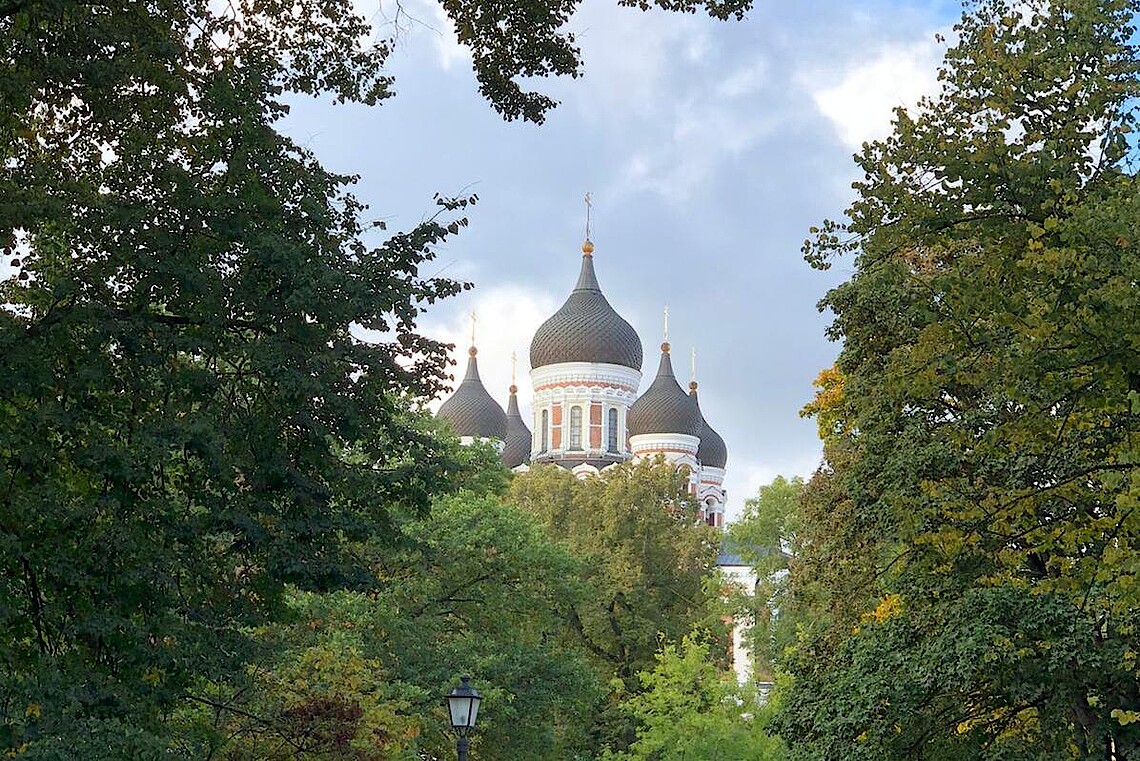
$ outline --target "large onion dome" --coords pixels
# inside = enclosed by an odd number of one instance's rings
[[[662,344],[662,352],[658,373],[650,387],[634,403],[628,412],[627,428],[631,436],[646,434],[685,434],[700,437],[703,419],[693,399],[688,396],[677,382],[672,368],[668,342]]]
[[[702,427],[699,437],[700,441],[697,454],[697,458],[703,466],[725,469],[727,460],[727,449],[723,438],[710,426],[701,413]],[[690,396],[699,412],[699,402],[697,394],[697,383],[693,380],[690,384]]]
[[[456,435],[463,437],[506,440],[507,430],[507,419],[502,407],[492,398],[483,385],[479,376],[476,357],[477,349],[471,346],[466,374],[452,396],[444,402],[437,413],[437,417],[448,422]]]
[[[532,434],[520,415],[517,400],[517,385],[511,385],[508,406],[506,414],[507,430],[504,449],[501,456],[502,461],[507,468],[514,468],[524,463],[529,462],[532,442]]]
[[[567,362],[581,362],[602,363],[625,366],[641,371],[643,358],[641,342],[635,330],[610,305],[601,290],[594,271],[592,255],[593,245],[587,240],[583,247],[582,265],[577,284],[561,308],[541,325],[533,337],[530,348],[530,362],[532,368]]]

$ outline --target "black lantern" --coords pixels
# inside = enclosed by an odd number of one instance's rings
[[[457,746],[458,761],[467,761],[467,753],[469,746],[468,734],[474,729],[476,723],[481,695],[470,685],[468,676],[461,676],[459,685],[453,688],[447,697],[451,725],[458,735]]]

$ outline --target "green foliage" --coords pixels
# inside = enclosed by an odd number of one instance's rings
[[[467,224],[463,212],[475,199],[438,199],[439,213],[411,231],[387,235],[347,190],[354,178],[331,174],[310,154],[274,129],[291,95],[304,94],[374,104],[392,93],[382,68],[390,46],[364,43],[372,32],[348,0],[211,2],[192,0],[84,4],[60,0],[0,2],[0,251],[18,273],[0,284],[0,665],[0,749],[32,757],[145,758],[212,740],[231,716],[215,708],[213,730],[172,718],[253,687],[320,721],[346,721],[357,709],[338,703],[307,703],[300,685],[325,662],[346,670],[328,675],[335,682],[352,682],[380,656],[352,642],[323,642],[285,662],[269,659],[259,632],[298,613],[297,600],[332,592],[367,595],[381,589],[384,549],[398,544],[400,525],[462,482],[482,490],[503,490],[506,476],[481,450],[459,451],[428,422],[421,406],[444,388],[447,347],[417,333],[416,319],[427,306],[468,286],[419,274],[441,244]],[[562,5],[454,6],[463,41],[474,48],[485,95],[504,113],[539,120],[548,102],[515,103],[515,76],[577,72],[577,54],[555,61],[547,51],[567,44],[553,25],[521,23],[522,16],[562,18]],[[400,709],[407,694],[367,680],[356,688],[365,704],[387,695],[394,705],[352,719],[367,724]],[[710,13],[727,16],[739,4],[708,1]],[[318,729],[306,739],[339,742],[342,735]],[[661,1],[662,8],[691,11],[697,3]],[[317,702],[335,695],[322,685],[309,696]]]
[[[774,706],[763,704],[751,686],[738,684],[731,672],[726,672],[714,661],[709,643],[693,633],[685,636],[679,644],[666,644],[657,655],[655,667],[639,674],[642,690],[626,698],[621,706],[638,721],[636,739],[626,752],[605,752],[602,757],[607,761],[729,761],[740,759],[755,761],[779,761],[784,758],[783,743],[768,733],[767,729]]]
[[[507,499],[540,519],[547,532],[581,561],[581,594],[564,610],[569,631],[568,641],[592,654],[599,675],[615,689],[592,723],[596,743],[621,748],[633,739],[629,717],[615,708],[622,691],[637,689],[637,672],[651,668],[661,642],[678,642],[697,622],[727,637],[719,604],[720,592],[711,575],[719,546],[717,531],[699,520],[699,507],[687,490],[687,474],[667,463],[643,461],[609,468],[602,477],[580,480],[557,466],[539,466],[515,477]]]
[[[687,492],[687,475],[668,464],[645,462],[614,467],[602,477],[582,480],[555,466],[540,466],[515,478],[507,499],[539,517],[549,532],[582,560],[588,594],[570,610],[572,624],[589,650],[615,669],[617,676],[627,680],[651,664],[660,636],[674,642],[686,633],[695,617],[700,617],[710,594],[704,583],[713,568],[718,547],[715,530],[699,522],[699,507]]]
[[[857,439],[847,407],[845,375],[833,366],[821,372],[815,383],[818,389],[815,399],[801,411],[802,415],[816,417],[823,442],[823,461],[804,488],[800,501],[800,514],[794,560],[788,579],[787,595],[791,606],[799,615],[798,624],[807,628],[812,638],[827,637],[829,650],[836,647],[869,608],[877,604],[879,591],[879,567],[890,564],[895,546],[867,524],[872,516],[857,511],[851,492],[865,494],[860,483],[850,478],[850,470],[857,453]]]
[[[503,463],[498,450],[495,445],[488,441],[476,441],[471,444],[456,448],[457,467],[452,483],[456,489],[461,489],[475,495],[489,495],[504,496],[509,488],[512,476],[511,472]],[[452,436],[449,428],[446,435]]]
[[[746,560],[756,568],[759,575],[768,576],[787,569],[789,556],[797,548],[800,519],[800,503],[804,489],[804,480],[797,475],[790,480],[778,475],[771,483],[759,487],[757,496],[746,500],[742,517],[729,528],[729,536]]]
[[[583,73],[583,66],[573,33],[564,30],[582,0],[517,0],[506,4],[488,0],[440,0],[444,10],[454,23],[459,41],[472,50],[474,68],[481,92],[504,118],[511,120],[520,118],[537,123],[543,123],[546,113],[558,103],[542,93],[523,90],[519,80],[532,77],[559,76],[580,77]],[[618,0],[619,4],[646,10],[654,6],[668,11],[693,13],[702,7],[712,17],[723,20],[732,17],[741,19],[752,4],[752,0]]]
[[[831,334],[844,341],[838,364],[843,391],[827,405],[826,463],[807,490],[802,543],[807,557],[793,588],[818,614],[795,651],[795,679],[783,720],[796,758],[939,759],[1115,759],[1140,753],[1140,731],[1123,720],[1140,706],[1135,664],[1140,539],[1137,380],[1140,376],[1135,285],[1139,281],[1140,195],[1130,169],[1136,164],[1133,131],[1140,64],[1132,43],[1136,2],[1007,3],[971,2],[945,64],[942,95],[922,104],[916,116],[899,110],[893,137],[866,145],[857,159],[865,174],[845,227],[829,222],[805,248],[820,266],[837,253],[858,252],[855,274],[822,302],[836,314]]]
[[[425,753],[447,758],[453,743],[441,697],[462,673],[470,674],[485,699],[475,743],[479,759],[536,759],[566,755],[581,738],[573,717],[587,712],[599,689],[587,658],[560,643],[564,622],[559,612],[576,597],[577,563],[545,536],[536,521],[491,497],[465,493],[438,501],[428,516],[405,523],[399,549],[380,548],[371,556],[379,583],[368,592],[294,593],[289,601],[293,617],[289,625],[264,627],[256,635],[266,654],[241,679],[198,699],[196,707],[182,715],[183,737],[202,737],[201,745],[186,748],[186,756],[243,759],[329,758],[403,760]]]
[[[755,571],[757,580],[756,588],[738,596],[737,603],[754,623],[748,633],[750,649],[756,661],[756,672],[759,678],[772,682],[782,665],[783,653],[794,640],[801,616],[789,592],[789,568],[799,550],[799,535],[801,519],[801,503],[805,486],[802,478],[777,476],[771,483],[760,487],[756,498],[746,499],[744,511],[740,519],[729,527],[730,544]]]
[[[1127,684],[1119,664],[1134,659],[1124,638],[1096,639],[1066,599],[1009,586],[973,588],[943,601],[886,596],[834,654],[812,643],[804,646],[803,659],[824,658],[830,663],[826,672],[801,671],[792,699],[798,702],[811,693],[813,737],[843,738],[844,758],[863,760],[890,758],[971,759],[1043,759],[1106,758],[1106,744],[1082,749],[1071,731],[1057,731],[1082,720],[1102,736],[1116,736],[1112,744],[1119,749],[1128,748],[1115,720],[1103,710],[1103,702]],[[809,749],[800,747],[799,754],[807,758]]]
[[[161,739],[165,715],[195,681],[233,673],[253,653],[241,629],[278,615],[285,584],[321,590],[369,583],[371,573],[356,559],[358,542],[391,534],[392,512],[422,512],[458,466],[450,448],[429,432],[415,406],[442,389],[446,347],[414,332],[421,306],[459,291],[461,284],[416,275],[466,201],[443,202],[442,218],[369,246],[359,204],[344,191],[346,183],[273,129],[283,92],[318,92],[371,101],[383,96],[382,51],[358,46],[364,26],[342,3],[314,3],[311,18],[297,19],[273,3],[214,12],[205,3],[97,6],[52,2],[6,5],[0,25],[0,245],[20,263],[19,275],[0,284],[0,477],[5,485],[0,497],[0,725],[19,726],[27,704],[41,705],[40,735],[75,744],[95,723],[125,723]],[[355,336],[360,327],[388,332],[384,343],[366,343]]]

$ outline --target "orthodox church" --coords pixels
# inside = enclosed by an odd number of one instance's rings
[[[710,525],[723,527],[727,494],[723,488],[727,455],[726,443],[705,420],[698,404],[696,380],[690,382],[687,394],[675,377],[668,340],[662,343],[656,376],[644,393],[638,394],[642,377],[643,355],[641,340],[634,328],[614,310],[601,290],[594,270],[593,245],[588,236],[583,245],[580,277],[563,305],[538,328],[529,347],[534,410],[529,427],[520,414],[515,384],[510,387],[506,412],[480,382],[476,347],[470,347],[465,377],[437,413],[466,444],[478,439],[494,441],[499,447],[504,464],[515,470],[527,470],[532,463],[554,463],[583,478],[625,461],[661,456],[690,473],[690,491],[700,502],[703,519]]]

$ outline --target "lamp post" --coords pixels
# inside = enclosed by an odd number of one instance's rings
[[[459,684],[451,690],[447,697],[451,725],[457,734],[457,749],[458,761],[467,761],[468,757],[469,741],[468,735],[474,728],[476,723],[481,695],[470,685],[468,676],[461,676]]]

